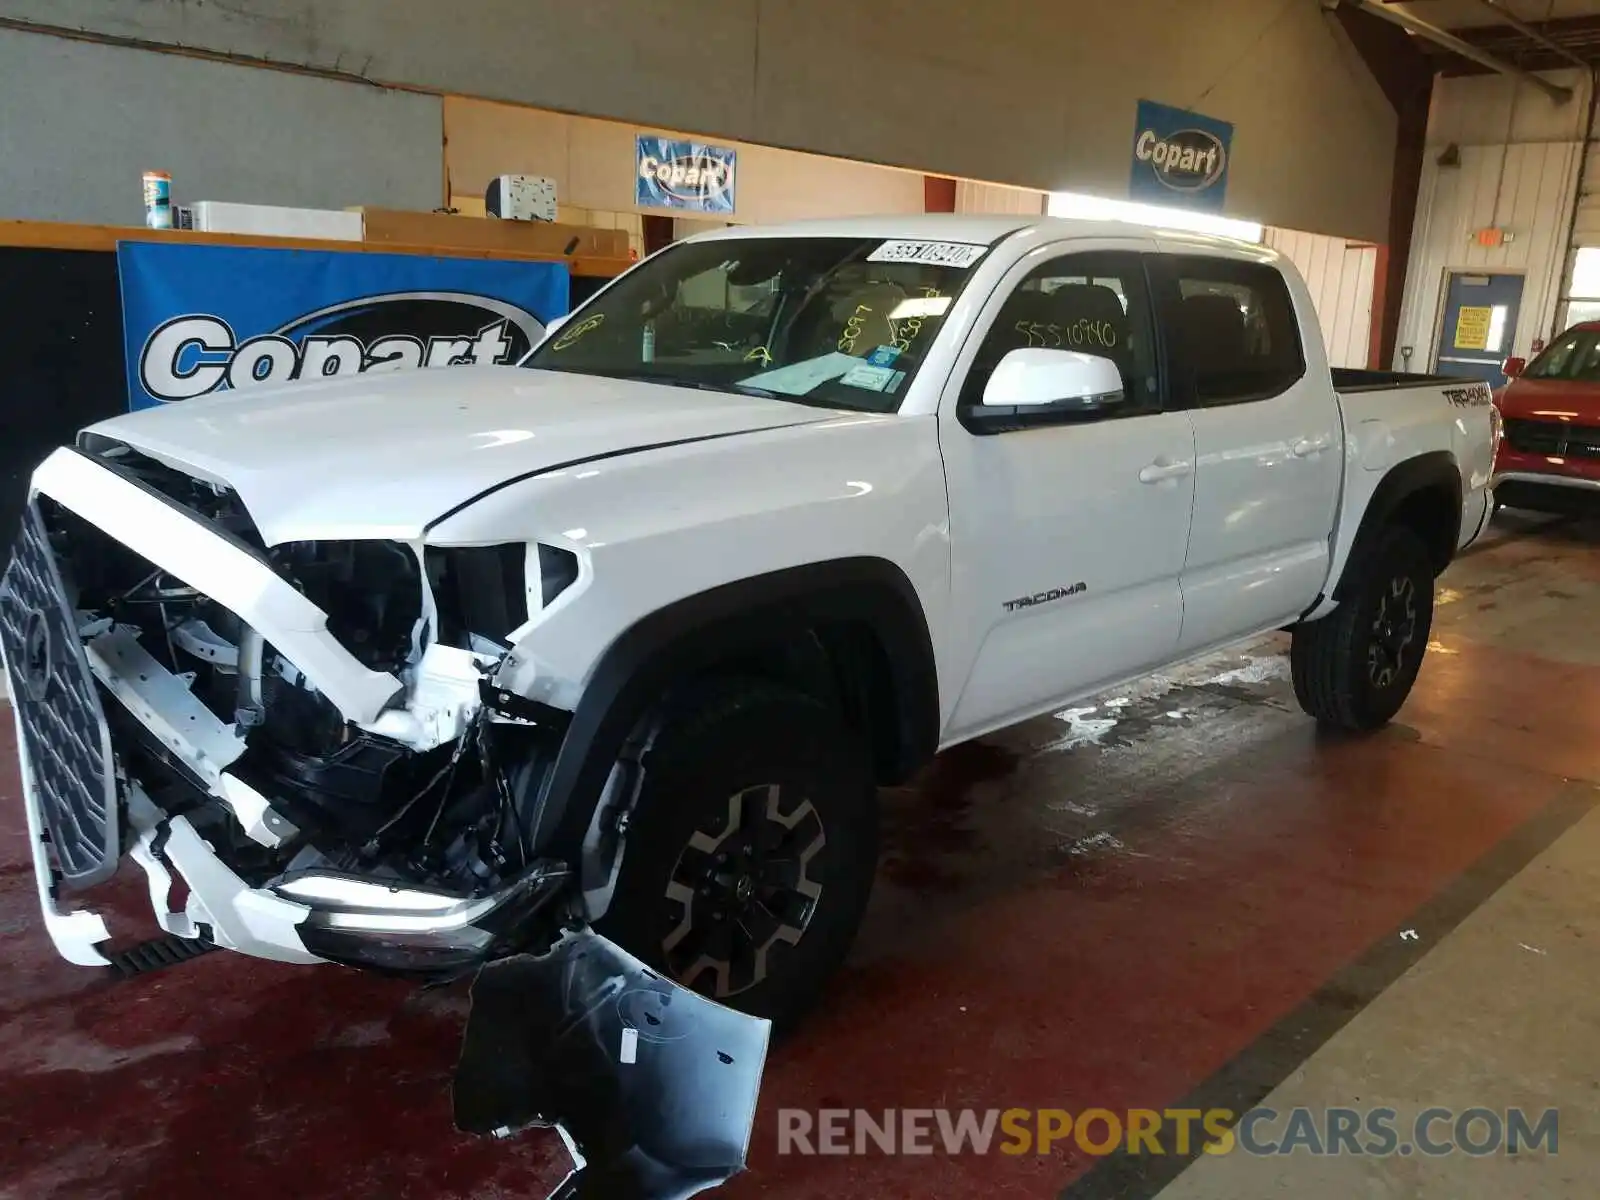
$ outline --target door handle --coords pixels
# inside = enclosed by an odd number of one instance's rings
[[[1332,444],[1332,438],[1328,435],[1319,435],[1318,437],[1301,439],[1293,445],[1292,450],[1294,456],[1302,458],[1310,457],[1328,449]]]
[[[1158,460],[1141,469],[1139,473],[1140,482],[1146,484],[1156,484],[1190,475],[1193,471],[1193,464],[1187,461],[1169,462]]]

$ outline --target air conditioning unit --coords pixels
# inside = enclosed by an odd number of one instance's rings
[[[491,216],[512,220],[555,222],[557,215],[556,185],[552,179],[538,176],[509,174],[497,177],[489,183],[485,193],[485,211]]]

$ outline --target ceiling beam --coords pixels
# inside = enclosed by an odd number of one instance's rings
[[[1557,19],[1540,23],[1538,29],[1545,38],[1561,47],[1563,53],[1557,54],[1508,25],[1502,24],[1464,28],[1454,31],[1464,40],[1499,57],[1510,59],[1526,70],[1553,70],[1571,65],[1569,55],[1577,57],[1586,68],[1600,59],[1600,15]],[[1451,74],[1470,73],[1487,69],[1454,57],[1441,48],[1419,39],[1412,39],[1430,59],[1450,61],[1450,66],[1437,68]]]
[[[1513,11],[1501,0],[1478,0],[1479,4],[1500,16],[1505,24],[1546,50],[1586,70],[1589,65],[1586,61],[1547,36],[1540,30],[1526,22]]]
[[[1553,83],[1529,72],[1447,31],[1422,20],[1400,5],[1372,0],[1355,0],[1362,10],[1398,26],[1459,56],[1536,87],[1547,95],[1555,104],[1564,104],[1572,100],[1573,90]]]

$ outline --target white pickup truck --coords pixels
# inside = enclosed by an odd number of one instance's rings
[[[1434,578],[1485,525],[1498,424],[1485,385],[1329,369],[1308,291],[1290,264],[1261,246],[1114,224],[930,215],[729,229],[691,239],[640,263],[551,330],[522,366],[392,373],[242,390],[104,421],[41,464],[0,605],[44,920],[61,953],[77,964],[105,963],[94,891],[128,854],[148,876],[157,919],[173,938],[269,958],[444,975],[550,942],[552,928],[587,923],[663,976],[779,1023],[799,1015],[846,952],[872,886],[877,843],[876,786],[904,781],[941,749],[1265,630],[1292,628],[1294,689],[1315,719],[1347,730],[1381,726],[1406,699],[1428,642]]]

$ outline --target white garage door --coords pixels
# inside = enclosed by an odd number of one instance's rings
[[[1586,148],[1583,173],[1562,295],[1563,304],[1557,320],[1558,329],[1580,322],[1600,319],[1600,144],[1591,141]]]

